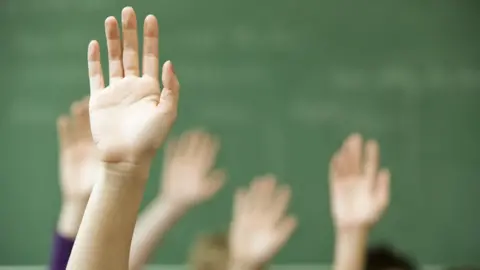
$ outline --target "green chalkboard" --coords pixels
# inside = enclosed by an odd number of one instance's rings
[[[121,8],[127,4],[135,6],[139,19],[150,13],[156,14],[161,25],[161,59],[173,59],[182,84],[180,112],[174,135],[193,127],[203,126],[222,137],[223,146],[218,165],[229,169],[229,185],[211,202],[191,212],[170,233],[154,259],[154,263],[171,264],[183,262],[190,243],[198,232],[224,229],[230,217],[231,197],[235,187],[246,184],[256,173],[275,172],[283,182],[291,184],[294,192],[292,211],[299,217],[301,224],[294,237],[276,259],[278,263],[329,263],[332,257],[333,235],[328,202],[327,170],[329,157],[347,134],[358,131],[381,142],[384,162],[393,172],[392,203],[386,216],[374,230],[372,240],[388,240],[426,264],[447,264],[480,263],[480,197],[480,31],[480,3],[473,1],[326,1],[249,0],[239,1],[206,0],[202,1],[50,0],[14,0],[0,3],[1,26],[0,75],[2,89],[0,99],[0,264],[46,264],[60,201],[57,183],[56,116],[68,109],[70,102],[88,94],[86,47],[90,39],[98,39],[104,47],[103,21],[109,15],[120,15]],[[156,195],[161,158],[160,153],[145,195],[145,204]]]

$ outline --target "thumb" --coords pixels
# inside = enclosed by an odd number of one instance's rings
[[[167,112],[176,109],[178,101],[179,95],[179,91],[180,87],[178,79],[174,71],[173,63],[169,60],[164,63],[162,70],[162,80],[163,88],[160,96],[160,100],[159,107],[163,107]]]

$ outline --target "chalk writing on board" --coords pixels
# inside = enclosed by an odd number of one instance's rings
[[[275,28],[257,29],[259,27],[242,25],[233,26],[230,32],[230,40],[232,45],[240,49],[258,51],[259,49],[280,50],[290,50],[295,49],[298,45],[299,39],[295,37],[294,33],[286,31],[282,28]]]
[[[286,159],[287,155],[287,141],[285,133],[280,127],[270,123],[265,123],[263,129],[263,144],[265,147],[264,152],[266,156],[266,165],[269,171],[275,172],[279,176],[281,177],[286,175],[286,169],[287,163]]]
[[[333,90],[383,91],[395,90],[409,92],[447,91],[470,90],[474,90],[480,88],[480,69],[465,67],[452,68],[439,66],[430,66],[422,69],[418,69],[406,67],[397,67],[387,67],[376,69],[362,69],[346,68],[330,69],[327,73],[326,78]]]
[[[195,115],[203,122],[211,124],[215,124],[227,126],[238,125],[247,125],[251,124],[255,121],[254,112],[248,108],[232,104],[226,104],[220,102],[214,106],[201,106],[195,110]]]
[[[222,91],[228,91],[231,86],[247,85],[251,86],[260,83],[264,87],[270,87],[274,83],[271,72],[269,69],[261,65],[255,65],[239,64],[226,66],[221,64],[217,65],[212,64],[192,63],[181,67],[181,76],[193,82],[203,88],[206,86],[210,86],[214,87],[223,86]],[[248,92],[250,89],[246,89]]]
[[[290,103],[289,109],[289,117],[293,122],[310,127],[321,127],[330,124],[341,126],[362,127],[363,129],[380,132],[395,130],[400,128],[398,125],[399,116],[380,112],[375,110],[365,111],[360,108],[354,108],[336,101],[314,100],[308,99],[296,99]]]
[[[112,1],[85,0],[81,1],[57,0],[45,0],[39,1],[33,0],[25,1],[8,1],[8,4],[6,5],[8,14],[12,15],[27,14],[36,14],[44,12],[50,13],[59,12],[67,12],[71,11],[80,12],[90,12],[105,9],[112,5]]]

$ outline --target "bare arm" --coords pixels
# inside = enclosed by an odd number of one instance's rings
[[[335,251],[334,264],[335,270],[362,270],[365,263],[365,257],[367,248],[368,236],[369,233],[368,229],[358,228],[351,229],[337,230],[335,238]]]
[[[274,176],[270,175],[255,178],[252,182],[248,191],[240,189],[236,192],[234,203],[233,218],[229,233],[229,270],[255,270],[260,269],[272,259],[287,242],[297,226],[297,219],[286,213],[290,199],[290,188],[287,186],[279,186]]]
[[[150,256],[166,234],[183,215],[194,206],[208,200],[222,187],[224,180],[224,173],[219,170],[212,171],[218,149],[218,142],[209,134],[202,131],[194,130],[185,133],[178,139],[167,144],[161,178],[161,190],[158,196],[142,214],[137,223],[134,234],[130,256],[130,270],[141,270]]]
[[[128,165],[120,170],[105,164],[105,170],[104,177],[98,181],[93,190],[85,212],[84,216],[70,259],[67,269],[127,269],[131,240],[137,214],[143,195],[144,187],[148,173],[148,166],[136,168]]]
[[[91,135],[88,109],[89,97],[73,102],[70,109],[70,114],[60,116],[57,120],[57,126],[59,145],[59,161],[60,183],[62,202],[61,209],[53,242],[50,266],[51,270],[64,270],[67,265],[82,219],[94,182],[98,177],[98,166],[99,162]]]
[[[153,15],[148,15],[144,22],[144,33],[143,67],[140,73],[136,14],[130,6],[122,9],[123,47],[117,20],[110,16],[105,22],[105,30],[107,38],[110,82],[115,82],[105,87],[101,64],[100,47],[97,41],[90,42],[88,50],[88,65],[90,84],[90,97],[89,106],[91,133],[102,162],[101,175],[96,183],[89,200],[67,269],[110,270],[128,270],[131,240],[138,210],[142,199],[151,161],[156,151],[163,143],[176,119],[179,90],[179,84],[171,62],[167,60],[162,69],[162,82],[164,88],[160,91],[158,63],[158,21]]]
[[[144,211],[138,220],[135,228],[130,255],[130,270],[137,270],[142,269],[147,262],[149,258],[166,234],[186,212],[186,208],[176,206],[165,200],[158,198],[151,203]]]
[[[334,270],[360,270],[364,269],[369,230],[379,219],[388,205],[389,197],[389,182],[390,176],[386,169],[378,170],[379,164],[379,153],[378,144],[374,141],[369,141],[364,145],[362,137],[357,134],[353,134],[346,140],[341,148],[334,156],[330,165],[330,182],[331,204],[336,233],[334,266]]]
[[[62,205],[59,217],[57,224],[57,233],[62,236],[73,240],[75,239],[79,229],[82,219],[86,206],[86,202],[63,202]]]

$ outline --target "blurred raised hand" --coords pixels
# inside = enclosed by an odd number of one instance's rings
[[[258,177],[253,180],[248,190],[238,190],[235,197],[233,219],[231,224],[229,240],[231,259],[231,269],[259,269],[269,262],[285,244],[291,236],[297,225],[296,219],[286,213],[287,211],[290,199],[290,189],[285,186],[278,186],[275,177],[267,174],[266,176]]]
[[[334,270],[359,270],[364,269],[368,238],[370,228],[379,220],[389,203],[390,181],[390,175],[388,169],[379,169],[380,159],[378,143],[370,139],[364,144],[362,137],[358,134],[353,134],[347,138],[338,152],[334,154],[330,164],[330,191],[331,209],[336,229],[336,233],[334,265]]]
[[[62,195],[62,205],[58,228],[59,233],[68,237],[75,237],[89,197],[95,182],[99,177],[100,171],[99,160],[95,146],[92,139],[90,128],[88,108],[89,98],[87,97],[82,100],[74,102],[71,106],[70,115],[62,115],[57,120],[57,127],[59,143],[59,166],[60,184]]]
[[[380,160],[378,143],[372,140],[368,141],[364,145],[362,137],[356,133],[346,139],[341,148],[333,157],[330,166],[330,186],[331,204],[333,216],[337,228],[360,227],[369,227],[375,224],[379,220],[389,203],[390,181],[390,175],[388,169],[379,169]]]
[[[191,206],[202,202],[211,198],[223,185],[225,179],[225,175],[224,171],[218,169],[214,170],[219,145],[218,140],[208,133],[198,130],[184,133],[176,140],[172,141],[167,145],[165,153],[164,166],[161,179],[162,185],[160,196],[165,200],[170,201],[176,205]]]
[[[198,130],[183,133],[179,138],[168,143],[166,147],[163,170],[161,176],[161,187],[158,197],[150,203],[138,219],[133,238],[130,256],[130,269],[142,269],[152,254],[166,234],[182,216],[194,206],[212,198],[221,188],[225,180],[225,174],[222,170],[214,169],[217,153],[219,149],[219,143],[211,134]]]
[[[100,58],[100,48],[97,41],[93,41],[89,44],[88,55],[88,61],[91,93],[90,104],[90,114],[92,134],[95,143],[100,152],[103,161],[116,163],[121,162],[135,163],[146,157],[150,158],[155,151],[161,146],[177,116],[177,106],[180,86],[171,61],[165,62],[162,69],[162,77],[163,89],[160,90],[159,80],[158,27],[157,19],[151,14],[146,17],[143,28],[144,37],[143,44],[142,73],[140,73],[137,24],[136,16],[133,8],[127,7],[122,12],[123,45],[122,46],[117,20],[113,17],[108,17],[105,22],[105,28],[107,40],[109,65],[109,85],[105,87]]]

